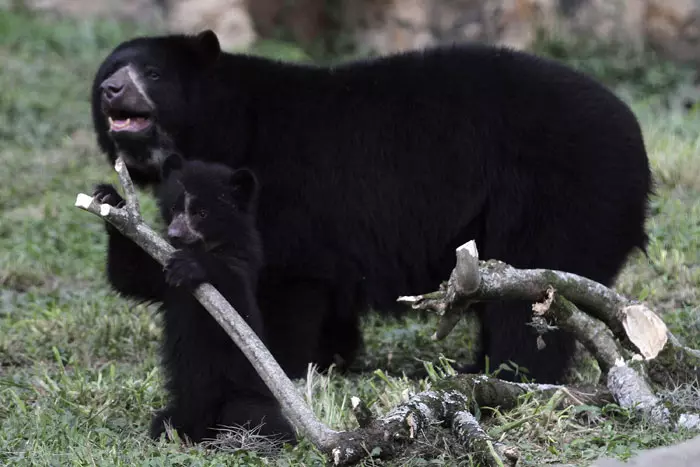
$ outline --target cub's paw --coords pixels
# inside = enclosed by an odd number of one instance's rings
[[[204,282],[206,282],[206,274],[204,269],[201,265],[194,253],[187,250],[176,250],[166,263],[165,272],[165,278],[168,285],[175,287],[183,287],[194,288]]]
[[[98,184],[93,191],[93,196],[97,202],[110,205],[117,208],[121,208],[125,205],[125,201],[117,191],[113,185],[109,184]]]

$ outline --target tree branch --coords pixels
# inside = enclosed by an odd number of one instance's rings
[[[538,321],[545,317],[551,318],[559,327],[570,332],[594,355],[607,379],[608,386],[619,405],[633,410],[657,424],[666,425],[673,423],[670,412],[654,393],[642,362],[653,365],[656,359],[666,363],[675,357],[675,362],[684,361],[683,370],[697,375],[700,352],[681,346],[659,317],[645,305],[631,301],[601,284],[581,276],[561,271],[540,269],[517,269],[498,260],[481,261],[479,269],[472,266],[478,259],[475,247],[465,248],[470,242],[457,250],[469,253],[470,258],[458,254],[456,267],[448,283],[438,291],[422,296],[400,297],[399,301],[409,302],[413,308],[437,311],[444,319],[449,315],[464,313],[470,304],[478,301],[529,300],[534,301],[533,312],[536,327],[543,329],[548,326]],[[697,414],[682,414],[674,423],[697,418]],[[451,324],[456,320],[453,316],[448,318]],[[456,281],[463,277],[464,286]],[[469,275],[457,272],[469,270]],[[460,265],[460,260],[469,264]]]
[[[670,412],[655,394],[645,376],[637,366],[633,367],[628,365],[623,356],[624,350],[608,328],[599,320],[582,312],[572,302],[559,295],[554,298],[549,309],[545,314],[550,315],[559,327],[574,334],[577,338],[593,355],[597,359],[603,373],[607,375],[607,386],[620,406],[634,411],[649,418],[652,423],[659,425],[669,425],[671,421]],[[550,293],[554,296],[554,291],[550,289]]]

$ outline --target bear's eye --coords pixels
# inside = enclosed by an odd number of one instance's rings
[[[145,73],[146,77],[151,80],[156,81],[160,78],[160,73],[154,68],[148,68]]]
[[[200,219],[203,219],[207,217],[208,213],[209,212],[205,209],[199,209],[197,213],[197,214]]]

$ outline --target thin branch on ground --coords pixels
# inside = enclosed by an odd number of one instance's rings
[[[612,395],[604,388],[588,390],[548,384],[515,383],[483,375],[470,375],[462,374],[437,381],[429,390],[413,395],[405,402],[393,408],[384,416],[371,420],[369,424],[363,424],[359,430],[339,434],[336,448],[332,450],[333,462],[337,465],[349,465],[359,461],[369,452],[380,452],[379,457],[390,458],[400,453],[405,444],[418,438],[421,432],[437,425],[450,429],[484,465],[503,466],[515,465],[519,456],[517,448],[496,441],[484,431],[469,410],[473,407],[500,407],[504,410],[515,408],[523,395],[530,394],[536,399],[549,401],[557,394],[559,407],[584,404],[600,406],[613,402]]]

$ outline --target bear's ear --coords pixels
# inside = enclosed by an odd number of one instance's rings
[[[199,32],[195,38],[197,51],[202,64],[208,66],[217,60],[221,51],[219,40],[215,32],[209,29]]]
[[[251,170],[243,168],[235,171],[231,176],[229,182],[231,187],[234,200],[238,207],[244,210],[246,210],[256,201],[259,185],[257,178]]]
[[[161,167],[161,179],[166,180],[173,172],[181,169],[184,162],[182,156],[177,153],[172,153],[165,159]]]

